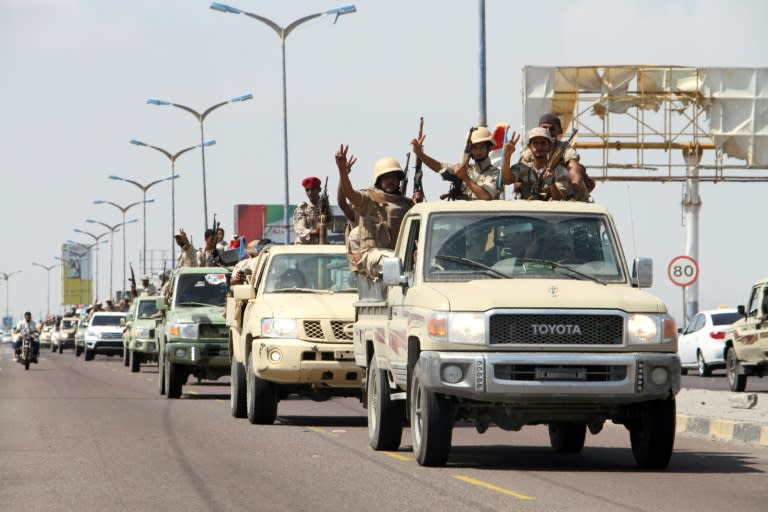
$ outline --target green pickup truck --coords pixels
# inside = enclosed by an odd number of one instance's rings
[[[141,363],[158,362],[158,348],[155,338],[156,327],[160,318],[157,314],[157,295],[142,295],[134,300],[126,316],[126,327],[123,338],[124,364],[130,367],[131,372],[139,372]]]
[[[215,380],[230,373],[229,334],[224,315],[225,300],[229,289],[230,271],[223,267],[181,267],[172,272],[169,284],[170,296],[156,298],[157,309],[163,311],[163,316],[154,332],[158,346],[159,378],[159,392],[170,399],[181,397],[182,388],[190,375],[200,380]]]

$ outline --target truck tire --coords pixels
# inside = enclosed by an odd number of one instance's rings
[[[140,372],[140,367],[142,360],[142,356],[138,354],[134,351],[130,351],[130,370],[132,373],[136,373]]]
[[[166,397],[169,399],[176,399],[180,398],[182,391],[182,387],[186,377],[183,372],[184,370],[179,365],[169,362],[166,362],[165,375],[165,385]]]
[[[164,358],[160,353],[158,356],[158,390],[160,395],[165,395],[166,391],[165,384],[165,369]]]
[[[75,349],[75,356],[78,357],[82,354],[82,347],[78,346],[76,346]]]
[[[58,353],[61,354],[63,353],[63,343],[60,343],[58,346]]]
[[[548,425],[549,435],[551,447],[558,453],[580,453],[584,446],[586,435],[586,424],[574,422],[553,422]]]
[[[737,374],[738,366],[738,360],[734,347],[729,347],[726,356],[726,369],[730,390],[736,392],[743,392],[746,387],[747,376],[742,374]]]
[[[246,390],[247,418],[251,424],[273,424],[276,418],[278,398],[277,397],[277,386],[273,383],[260,378],[256,376],[249,358],[246,364],[247,368],[247,374],[246,379],[247,383]]]
[[[405,416],[405,400],[391,401],[391,393],[386,372],[378,369],[378,365],[375,356],[370,362],[366,384],[367,408],[369,443],[374,450],[397,450],[400,446]]]
[[[244,418],[247,416],[246,397],[246,389],[247,385],[244,365],[238,362],[233,358],[231,362],[230,404],[232,416],[236,418]]]
[[[641,404],[640,418],[630,426],[630,436],[632,451],[637,464],[642,469],[657,470],[666,468],[672,455],[675,437],[676,421],[676,407],[675,398],[670,399],[649,401]]]
[[[411,397],[410,404],[411,412],[410,416],[413,448],[417,461],[420,465],[433,467],[442,466],[446,464],[451,445],[454,416],[453,405],[450,400],[424,388],[421,364],[417,363],[414,368],[410,388]]]
[[[94,359],[95,355],[93,351],[94,350],[90,350],[86,349],[84,353],[84,360],[86,361],[90,361]]]
[[[712,374],[712,370],[710,366],[706,364],[703,355],[700,351],[697,351],[697,367],[699,376],[704,377],[710,377]]]

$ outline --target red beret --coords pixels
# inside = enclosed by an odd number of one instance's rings
[[[307,177],[302,180],[302,185],[305,189],[312,188],[321,188],[321,181],[319,178],[315,177]]]

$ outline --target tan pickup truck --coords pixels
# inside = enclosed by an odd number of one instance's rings
[[[357,289],[342,245],[298,245],[292,246],[272,245],[262,250],[247,283],[233,286],[231,296],[227,298],[226,321],[230,328],[231,378],[231,414],[236,417],[247,417],[251,423],[272,424],[276,418],[278,402],[290,394],[304,395],[316,400],[325,400],[334,396],[359,396],[363,372],[354,362],[352,346],[353,304],[357,297]]]
[[[676,413],[675,396],[681,386],[675,323],[662,301],[639,288],[652,285],[652,262],[637,258],[632,274],[627,266],[613,220],[605,208],[588,203],[525,201],[455,201],[418,204],[404,217],[393,257],[383,258],[383,295],[363,294],[355,306],[354,346],[356,362],[368,372],[364,384],[370,445],[377,450],[397,450],[406,418],[410,421],[413,452],[420,465],[437,466],[447,463],[455,421],[471,422],[481,434],[493,425],[512,432],[528,425],[548,425],[551,447],[558,452],[581,452],[587,431],[597,435],[607,420],[627,427],[636,463],[643,468],[665,468],[673,452]]]
[[[745,391],[748,376],[755,376],[759,377],[768,376],[768,278],[764,278],[753,284],[747,306],[739,305],[738,310],[742,318],[732,324],[726,335],[726,370],[731,391]]]

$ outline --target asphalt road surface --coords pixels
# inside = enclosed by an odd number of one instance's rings
[[[699,377],[697,370],[689,370],[688,375],[681,376],[681,387],[725,391],[730,392],[728,381],[725,370],[714,370],[710,377]],[[748,377],[745,392],[765,393],[768,392],[768,378],[752,377]]]
[[[9,347],[2,346],[0,356],[0,511],[227,511],[231,510],[332,512],[368,510],[574,511],[729,510],[740,512],[766,510],[768,449],[737,443],[725,443],[679,434],[671,464],[665,472],[644,472],[636,470],[626,430],[610,424],[598,436],[589,436],[582,454],[564,455],[552,453],[545,427],[528,427],[517,433],[493,428],[481,436],[471,426],[457,425],[448,465],[443,468],[420,468],[410,452],[410,433],[406,430],[399,452],[374,452],[368,447],[365,413],[356,399],[336,399],[321,403],[297,399],[280,402],[277,425],[257,426],[230,416],[228,382],[186,384],[181,400],[169,400],[158,395],[156,366],[144,365],[140,373],[132,375],[119,359],[100,356],[88,363],[66,351],[63,355],[43,352],[41,362],[27,371],[12,361]]]

